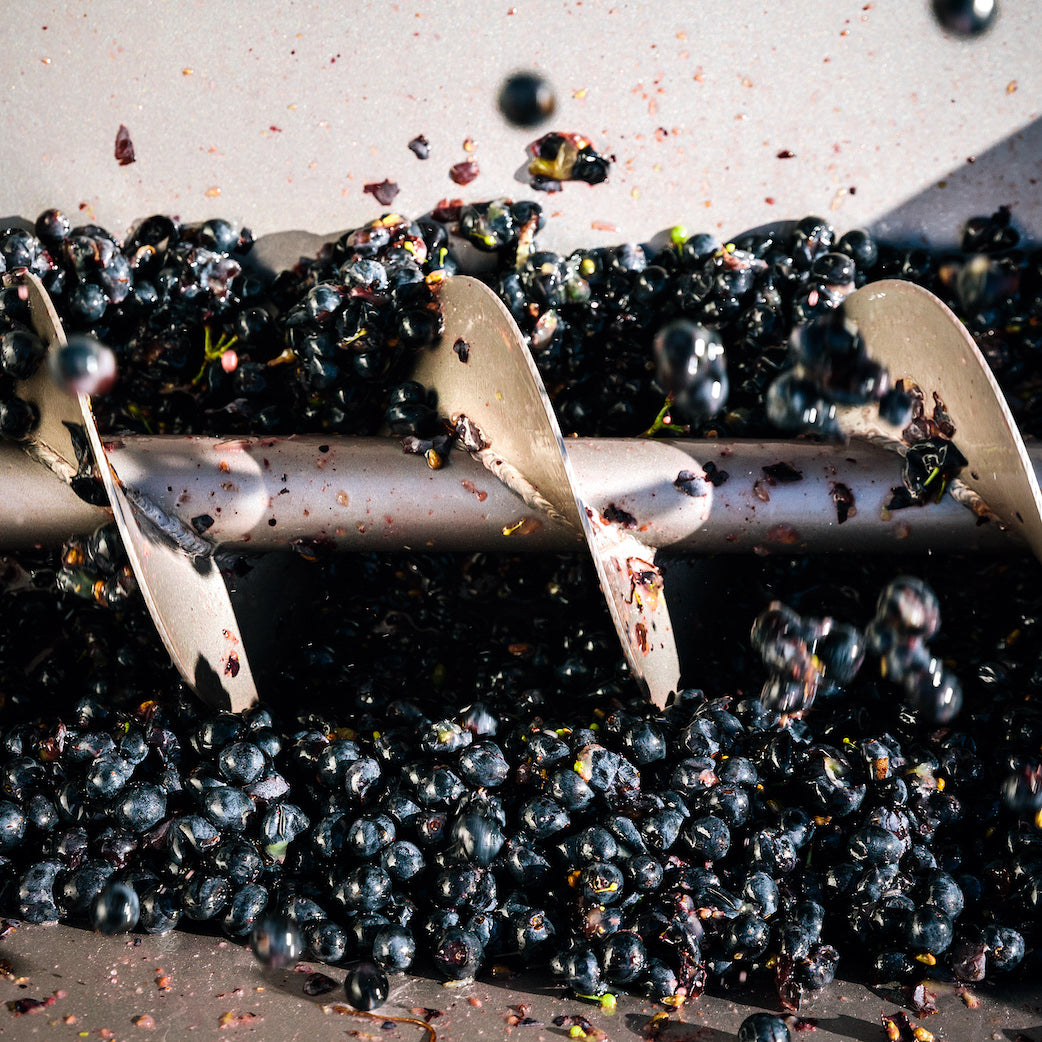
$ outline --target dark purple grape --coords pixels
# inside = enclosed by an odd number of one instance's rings
[[[505,841],[505,837],[499,823],[491,816],[478,811],[470,811],[456,818],[450,829],[450,839],[467,859],[479,865],[488,865],[497,855],[502,848]]]
[[[41,340],[30,330],[16,328],[3,333],[0,337],[0,371],[16,380],[25,380],[34,374],[45,354],[45,347]]]
[[[691,820],[683,834],[683,840],[693,859],[709,862],[723,859],[727,854],[731,844],[730,830],[724,820],[711,815]]]
[[[813,654],[821,662],[820,669],[823,676],[839,684],[849,684],[855,677],[863,662],[867,650],[864,635],[856,627],[829,619],[824,619],[819,627],[813,643]]]
[[[37,217],[34,226],[35,235],[50,249],[57,247],[69,236],[72,228],[70,220],[61,210],[51,208],[44,211]]]
[[[601,947],[600,958],[603,978],[611,985],[624,985],[634,980],[645,968],[647,961],[647,954],[644,944],[635,932],[620,930],[608,937]]]
[[[399,840],[392,843],[380,853],[380,863],[387,873],[396,881],[404,882],[417,876],[426,866],[424,855],[417,845],[407,840]]]
[[[348,933],[338,924],[327,919],[313,919],[300,926],[308,957],[327,963],[339,963],[344,957],[349,945]]]
[[[5,853],[15,849],[21,844],[26,829],[26,817],[18,806],[10,801],[0,801],[0,852]]]
[[[835,231],[822,217],[808,216],[801,219],[795,227],[792,238],[792,254],[797,267],[802,270],[808,270],[816,258],[830,249],[835,239]]]
[[[267,758],[258,746],[248,741],[232,742],[223,748],[218,759],[219,769],[232,785],[246,785],[258,779],[267,766]]]
[[[989,969],[1004,972],[1011,970],[1020,964],[1025,954],[1025,942],[1021,933],[1011,927],[995,924],[983,928],[983,938],[987,948],[987,965]]]
[[[388,999],[390,990],[387,976],[375,962],[363,961],[354,964],[349,968],[344,986],[348,1004],[357,1010],[370,1011],[383,1005]]]
[[[93,928],[104,934],[111,935],[129,932],[139,923],[140,907],[138,895],[133,888],[122,883],[112,882],[99,893],[91,904],[90,915]]]
[[[853,260],[859,273],[867,272],[875,266],[878,258],[878,249],[874,240],[869,233],[860,229],[853,229],[841,236],[835,246],[837,252],[846,254]]]
[[[132,782],[123,789],[121,794],[111,807],[111,812],[120,826],[132,832],[144,832],[159,822],[166,815],[166,798],[164,792],[156,785],[145,782]]]
[[[140,912],[139,925],[147,934],[162,935],[176,928],[181,918],[180,905],[175,894],[158,883],[141,889],[140,895]]]
[[[659,382],[666,391],[673,395],[678,411],[691,422],[700,423],[710,419],[718,413],[726,403],[728,392],[728,382],[723,343],[717,336],[706,329],[686,320],[677,320],[666,325],[656,333],[653,344],[653,353]]]
[[[961,683],[943,664],[939,659],[931,658],[924,669],[908,671],[903,683],[907,701],[913,712],[922,723],[931,726],[948,724],[956,717],[962,708],[963,697]]]
[[[222,913],[233,897],[233,890],[229,881],[221,876],[211,875],[196,871],[180,890],[181,903],[185,915],[196,921],[209,921]]]
[[[100,801],[116,797],[131,778],[134,768],[133,764],[119,756],[98,757],[91,766],[86,775],[84,786],[84,795],[90,800]]]
[[[770,384],[765,402],[766,415],[769,422],[781,430],[791,432],[806,431],[828,437],[838,436],[840,432],[837,416],[837,406],[822,395],[815,384],[793,370],[782,374]]]
[[[502,751],[496,743],[486,740],[474,744],[462,751],[459,761],[460,775],[471,784],[483,788],[493,788],[499,786],[508,778],[509,766]]]
[[[256,883],[248,883],[235,890],[222,919],[222,928],[229,937],[244,937],[252,932],[257,922],[267,911],[270,899],[266,887]]]
[[[807,955],[797,961],[793,971],[793,981],[800,987],[812,991],[817,991],[829,985],[834,980],[839,959],[839,954],[836,948],[827,944],[818,944],[811,947]]]
[[[937,22],[941,28],[963,37],[976,37],[987,31],[994,22],[998,12],[997,0],[932,0],[932,11]]]
[[[387,904],[391,896],[392,883],[390,875],[378,865],[362,865],[347,872],[332,889],[332,896],[347,908],[357,911],[375,911]]]
[[[810,269],[810,273],[812,278],[828,286],[835,286],[841,288],[852,287],[856,276],[856,266],[852,258],[843,251],[820,254],[813,262]]]
[[[876,618],[903,634],[927,640],[940,629],[940,611],[937,597],[927,584],[915,577],[903,576],[889,583],[880,594],[876,607]]]
[[[372,954],[378,964],[388,969],[402,971],[409,969],[416,956],[416,944],[412,933],[404,926],[390,925],[376,932],[373,939]]]
[[[599,960],[589,947],[581,946],[555,955],[551,961],[551,970],[558,977],[577,994],[592,997],[598,997],[607,991],[607,985],[603,979]]]
[[[744,1020],[740,1026],[737,1037],[738,1042],[791,1042],[791,1037],[783,1019],[768,1013],[759,1012],[751,1015]]]
[[[385,814],[367,813],[358,818],[348,826],[345,835],[345,846],[349,853],[359,858],[370,858],[394,842],[396,837],[396,830],[393,820]]]
[[[508,77],[502,85],[498,98],[498,107],[503,116],[513,125],[524,128],[531,128],[543,122],[551,116],[555,110],[556,102],[553,89],[546,79],[534,72],[517,72]]]
[[[302,956],[304,949],[301,937],[295,926],[285,919],[266,918],[258,922],[253,928],[250,934],[250,948],[259,962],[268,967],[278,969],[294,963]]]
[[[86,324],[92,324],[100,321],[105,314],[109,302],[103,289],[98,284],[87,282],[78,282],[73,287],[68,296],[68,302],[71,313],[80,322]]]
[[[450,926],[444,930],[436,940],[432,952],[435,969],[445,978],[452,981],[471,979],[479,972],[485,960],[484,949],[477,935],[459,926]]]
[[[951,918],[934,906],[927,905],[918,908],[909,916],[906,939],[908,950],[914,953],[938,955],[950,946],[953,936],[953,924]]]
[[[18,878],[17,896],[19,917],[31,923],[51,922],[59,920],[59,911],[55,901],[54,886],[59,873],[63,870],[64,866],[59,860],[45,859],[30,864]]]
[[[252,800],[241,790],[227,785],[216,784],[207,788],[200,798],[199,803],[203,812],[218,829],[223,830],[244,831],[255,813],[256,808]]]

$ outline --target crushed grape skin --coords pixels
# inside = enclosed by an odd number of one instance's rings
[[[126,166],[132,164],[136,161],[134,146],[128,129],[125,125],[121,124],[118,129],[115,141],[114,154],[116,159],[120,166]]]
[[[452,181],[461,186],[465,186],[473,182],[479,176],[480,170],[477,160],[469,159],[456,164],[450,168],[449,175]]]
[[[399,187],[395,182],[385,179],[380,182],[368,183],[364,185],[363,190],[366,194],[370,194],[382,205],[387,206],[392,204],[400,191]]]
[[[417,158],[422,161],[430,158],[430,144],[426,136],[421,133],[412,139],[408,144],[409,148]]]

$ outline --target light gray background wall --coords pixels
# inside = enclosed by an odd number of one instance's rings
[[[842,229],[867,224],[899,238],[954,242],[962,218],[1008,202],[1020,227],[1041,237],[1042,130],[1040,125],[1042,5],[1007,0],[995,29],[978,43],[949,39],[934,25],[924,0],[775,0],[769,4],[716,0],[631,3],[597,0],[426,0],[336,3],[175,0],[95,0],[89,3],[25,3],[4,7],[4,87],[0,96],[0,214],[29,217],[54,204],[120,233],[149,212],[174,212],[189,220],[220,214],[245,222],[259,234],[296,228],[325,233],[360,223],[387,209],[362,192],[364,183],[388,178],[402,186],[393,208],[418,216],[443,197],[533,196],[518,176],[531,133],[506,126],[494,107],[498,84],[515,67],[538,68],[556,85],[560,107],[547,128],[579,132],[619,159],[606,186],[571,185],[543,202],[554,217],[546,242],[558,248],[644,239],[672,224],[729,234],[763,223],[819,211]],[[474,140],[481,175],[465,189],[450,182],[448,168],[466,157],[465,138]],[[138,161],[120,168],[112,154],[119,124],[130,129]],[[406,144],[421,131],[431,141],[431,160],[418,162]]]

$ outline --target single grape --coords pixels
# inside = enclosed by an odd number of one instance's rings
[[[386,974],[375,962],[362,961],[355,964],[349,969],[344,986],[348,1003],[357,1010],[370,1011],[384,1004],[389,996],[389,983]]]
[[[932,8],[935,19],[942,28],[964,37],[974,37],[980,35],[989,29],[994,22],[998,12],[996,0],[932,0]]]
[[[717,336],[708,330],[689,321],[681,319],[669,323],[660,329],[654,338],[653,347],[659,383],[674,397],[678,411],[693,422],[704,422],[718,413],[727,401],[728,382],[723,344]]]
[[[103,395],[113,386],[117,373],[117,365],[114,353],[94,337],[73,334],[65,345],[51,351],[48,358],[49,369],[54,382],[69,394]]]
[[[91,921],[95,929],[104,934],[111,935],[128,932],[136,927],[140,913],[140,907],[138,895],[133,888],[123,883],[114,882],[109,884],[97,895],[91,906]]]
[[[940,629],[940,611],[937,596],[926,583],[916,577],[902,576],[889,583],[880,594],[876,608],[876,618],[898,632],[911,637],[916,637],[927,640]]]
[[[962,706],[963,699],[961,686],[957,678],[945,668],[939,659],[931,658],[925,669],[911,672],[904,678],[904,686],[908,702],[922,722],[929,725],[940,725],[950,723],[958,714]]]
[[[791,1037],[787,1027],[781,1018],[765,1012],[757,1012],[746,1018],[741,1025],[738,1032],[738,1042],[790,1042]]]
[[[255,956],[263,965],[276,969],[286,966],[296,961],[302,955],[304,948],[303,941],[295,926],[287,920],[274,918],[265,918],[255,925],[250,935],[250,946]]]
[[[553,89],[547,80],[538,74],[531,72],[519,72],[509,76],[501,88],[498,100],[499,110],[508,121],[516,126],[525,128],[534,127],[552,115],[557,105]]]

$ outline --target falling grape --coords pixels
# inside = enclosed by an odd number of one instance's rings
[[[996,0],[933,0],[932,8],[935,19],[942,28],[965,37],[973,37],[984,33],[994,22],[998,11]]]
[[[654,339],[653,348],[659,382],[674,398],[678,411],[693,422],[702,422],[717,414],[726,402],[728,385],[723,344],[717,336],[697,324],[681,319],[669,323],[660,329]]]
[[[129,932],[137,925],[140,912],[139,898],[131,887],[122,883],[110,883],[100,892],[91,905],[91,921],[95,929],[104,934],[111,935]]]
[[[387,1000],[389,993],[389,984],[387,976],[377,964],[369,961],[361,961],[350,967],[344,986],[348,1002],[357,1010],[368,1011],[383,1005]]]
[[[73,395],[104,395],[115,382],[117,371],[116,359],[114,353],[94,337],[73,334],[66,344],[50,352],[49,365],[52,378],[62,389]]]
[[[268,967],[276,969],[286,966],[299,958],[304,950],[303,942],[296,928],[288,920],[268,918],[257,923],[250,935],[250,947],[258,961]]]
[[[556,104],[553,88],[545,78],[533,72],[518,72],[507,78],[500,91],[498,102],[500,112],[511,123],[519,127],[533,127],[544,121],[554,112]]]

